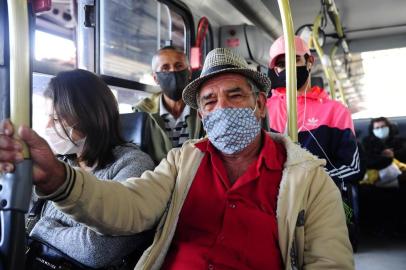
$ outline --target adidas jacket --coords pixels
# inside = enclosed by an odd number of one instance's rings
[[[300,145],[315,155],[326,160],[326,168],[327,172],[338,185],[343,180],[344,182],[357,181],[362,178],[360,167],[360,160],[351,114],[347,108],[339,102],[330,99],[324,90],[314,85],[311,90],[297,97],[298,129],[298,137]],[[267,105],[269,117],[269,124],[271,131],[285,133],[287,124],[286,96],[286,92],[285,88],[278,88],[272,91],[272,95],[267,101]]]

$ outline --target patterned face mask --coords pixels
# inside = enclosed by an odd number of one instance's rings
[[[250,144],[259,133],[261,129],[259,122],[254,114],[255,109],[253,110],[249,108],[224,108],[222,109],[218,109],[208,115],[202,119],[203,125],[208,135],[210,142],[220,151],[227,154],[232,154],[241,151]]]

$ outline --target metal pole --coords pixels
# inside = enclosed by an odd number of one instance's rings
[[[28,148],[24,145],[24,161],[17,164],[15,172],[6,174],[0,177],[0,203],[1,233],[0,250],[1,270],[24,269],[25,259],[25,219],[24,214],[28,211],[30,199],[32,191],[32,164],[29,158]],[[30,70],[30,49],[29,20],[28,5],[26,0],[7,0],[7,7],[9,23],[10,95],[10,117],[15,126],[16,131],[21,124],[30,126],[30,97],[31,99],[30,86],[31,77]]]
[[[29,26],[27,1],[23,0],[8,0],[9,31],[10,49],[10,107],[11,119],[15,126],[17,127],[23,124],[29,126],[30,126],[30,68],[30,49]],[[29,154],[28,150],[24,145],[24,158],[29,158]]]
[[[161,3],[159,2],[157,2],[157,49],[158,51],[161,47]]]
[[[172,40],[172,18],[170,10],[168,6],[166,5],[164,6],[167,14],[168,20],[168,38],[171,44],[173,43]]]
[[[288,120],[287,127],[288,134],[293,142],[298,142],[297,119],[297,99],[296,56],[295,48],[294,43],[294,36],[293,23],[290,6],[288,0],[278,0],[279,7],[282,19],[283,33],[285,41],[285,48],[286,78],[287,80],[286,85],[287,107]]]

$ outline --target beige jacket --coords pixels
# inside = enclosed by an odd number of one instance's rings
[[[55,201],[58,208],[76,220],[86,224],[98,232],[111,235],[133,234],[157,226],[154,242],[144,253],[135,269],[159,269],[164,260],[173,238],[179,214],[202,158],[204,154],[194,146],[195,141],[188,141],[180,148],[171,150],[168,155],[153,172],[148,170],[139,178],[132,178],[123,183],[99,181],[93,176],[81,170],[74,170],[67,166],[67,180],[61,188],[53,194],[46,197]],[[337,188],[331,179],[324,171],[324,161],[317,158],[301,148],[282,135],[271,134],[272,139],[285,145],[287,155],[278,197],[277,212],[279,243],[285,269],[354,269],[352,250],[348,237],[341,197]]]

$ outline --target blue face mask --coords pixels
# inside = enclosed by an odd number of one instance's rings
[[[229,154],[237,153],[247,147],[259,133],[261,129],[260,124],[254,114],[255,109],[253,110],[249,108],[225,108],[223,109],[218,109],[208,115],[202,119],[203,125],[208,135],[210,142],[219,150],[224,153]]]
[[[386,139],[389,135],[389,127],[385,126],[386,127],[377,128],[373,129],[373,134],[380,139]]]

